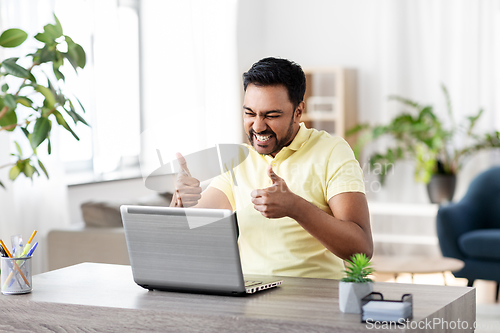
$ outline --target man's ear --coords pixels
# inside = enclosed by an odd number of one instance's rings
[[[305,102],[303,101],[301,102],[300,102],[295,111],[295,122],[300,122],[300,119],[303,113],[305,106]]]

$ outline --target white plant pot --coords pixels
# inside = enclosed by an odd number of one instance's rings
[[[361,299],[373,291],[373,283],[370,282],[366,283],[357,283],[339,281],[339,306],[341,311],[345,313],[361,313]]]

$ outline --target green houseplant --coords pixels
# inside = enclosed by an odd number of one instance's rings
[[[364,253],[356,253],[348,260],[346,260],[346,271],[345,269],[346,276],[339,283],[339,306],[341,311],[347,313],[361,313],[361,299],[373,291],[373,281],[368,276],[374,272],[374,270],[371,266],[370,260]]]
[[[433,106],[419,103],[409,99],[398,96],[390,96],[389,100],[394,100],[409,108],[411,112],[404,112],[393,119],[386,125],[371,126],[366,124],[359,125],[349,130],[348,135],[356,133],[360,134],[358,142],[353,149],[358,159],[362,148],[368,143],[377,140],[384,136],[389,136],[393,138],[393,145],[386,149],[372,154],[369,158],[370,167],[377,172],[382,186],[388,174],[398,160],[405,159],[411,159],[416,162],[415,175],[415,181],[428,184],[429,194],[432,202],[450,201],[453,195],[456,176],[463,166],[466,158],[479,151],[491,148],[500,148],[500,133],[497,131],[479,134],[474,131],[476,125],[483,112],[482,108],[475,115],[467,117],[462,123],[456,123],[453,115],[451,103],[448,91],[445,85],[440,85],[446,100],[448,120],[448,127],[435,115]],[[449,192],[433,197],[431,180],[443,183],[449,182]]]
[[[54,14],[55,24],[46,24],[43,31],[33,37],[42,44],[36,51],[21,58],[14,57],[2,60],[0,64],[0,131],[22,131],[24,140],[29,144],[29,152],[23,151],[19,142],[15,142],[16,149],[12,154],[12,162],[4,165],[0,165],[0,169],[9,167],[9,178],[14,181],[21,173],[32,179],[34,175],[40,175],[40,170],[48,177],[48,173],[44,165],[38,156],[37,150],[42,143],[46,141],[48,154],[52,153],[50,137],[53,121],[71,133],[75,139],[80,140],[68,123],[66,116],[73,121],[75,125],[79,122],[88,125],[79,111],[86,112],[77,98],[69,95],[58,87],[59,81],[65,81],[65,77],[60,70],[67,59],[76,72],[78,68],[84,68],[86,63],[86,57],[84,49],[68,36],[63,34],[62,26]],[[0,36],[0,46],[4,48],[14,48],[24,43],[28,36],[26,32],[20,29],[7,29]],[[4,186],[0,178],[0,186]]]

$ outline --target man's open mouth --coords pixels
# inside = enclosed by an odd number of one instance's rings
[[[254,136],[257,142],[260,143],[264,143],[268,142],[271,138],[272,136],[271,134],[265,135],[254,134]]]

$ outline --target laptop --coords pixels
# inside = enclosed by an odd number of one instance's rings
[[[282,280],[268,276],[255,275],[243,277],[237,240],[237,215],[229,210],[213,209],[139,206],[123,205],[120,208],[134,281],[140,286],[149,290],[158,290],[233,295],[244,295],[275,287],[282,284]]]

